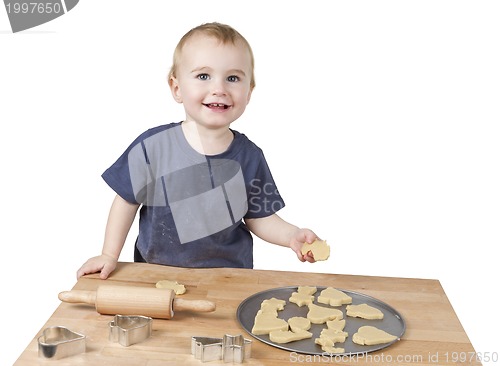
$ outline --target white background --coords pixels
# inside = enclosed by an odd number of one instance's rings
[[[256,241],[254,268],[348,274],[439,279],[477,352],[498,352],[498,336],[492,329],[499,326],[497,304],[488,312],[485,307],[498,292],[498,257],[492,254],[500,242],[500,47],[500,4],[495,1],[238,1],[83,1],[61,18],[22,33],[12,34],[5,10],[0,9],[0,123],[2,294],[1,365],[13,364],[58,305],[57,293],[74,287],[76,270],[86,259],[100,253],[107,213],[114,194],[99,176],[139,133],[150,127],[183,119],[183,108],[172,100],[166,78],[175,44],[186,31],[202,22],[219,21],[233,25],[249,40],[255,53],[257,85],[245,115],[232,126],[245,134],[263,149],[286,204],[281,216],[300,226],[310,227],[333,246],[330,261],[312,265],[299,263],[291,251]],[[119,259],[132,262],[136,226]]]

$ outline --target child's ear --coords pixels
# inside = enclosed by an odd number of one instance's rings
[[[247,101],[247,105],[250,101],[251,97],[253,90],[254,89],[250,89],[250,91],[248,92]]]
[[[169,76],[169,80],[168,80],[172,95],[175,101],[179,103],[182,103],[182,98],[179,86],[177,79],[173,76]]]

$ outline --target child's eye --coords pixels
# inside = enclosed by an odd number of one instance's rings
[[[205,73],[197,75],[197,78],[200,80],[207,80],[209,79],[209,75]]]
[[[227,81],[232,82],[236,82],[240,80],[238,76],[232,75],[228,77],[227,76]]]

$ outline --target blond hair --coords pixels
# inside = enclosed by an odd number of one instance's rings
[[[175,49],[173,57],[173,62],[168,77],[169,83],[171,83],[171,78],[176,76],[176,71],[178,67],[180,57],[182,49],[189,39],[198,34],[203,34],[216,39],[225,45],[228,44],[236,45],[237,42],[242,42],[249,52],[251,60],[251,70],[250,87],[252,91],[255,86],[254,65],[254,56],[250,45],[246,39],[238,32],[235,29],[228,25],[215,22],[202,24],[196,27],[187,32],[180,40]]]

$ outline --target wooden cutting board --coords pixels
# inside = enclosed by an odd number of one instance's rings
[[[242,328],[236,318],[236,309],[243,300],[258,292],[279,287],[305,285],[330,286],[358,292],[374,297],[397,309],[405,319],[407,328],[402,340],[385,349],[354,360],[333,360],[340,363],[362,365],[392,365],[399,364],[423,366],[427,365],[450,364],[454,354],[472,354],[474,350],[438,280],[290,272],[238,269],[196,269],[178,268],[140,263],[119,263],[117,270],[105,281],[100,280],[96,274],[83,277],[74,285],[74,290],[96,290],[99,285],[135,286],[152,287],[158,280],[169,279],[186,285],[187,291],[182,297],[186,299],[206,299],[216,303],[216,311],[212,313],[201,313],[179,312],[170,320],[154,319],[152,336],[145,341],[126,348],[108,340],[109,329],[108,324],[114,316],[98,314],[93,306],[61,303],[43,327],[20,356],[15,365],[46,365],[52,362],[38,357],[37,338],[46,327],[60,325],[87,336],[87,349],[85,353],[56,361],[58,365],[149,365],[202,365],[190,354],[191,336],[222,337],[225,333],[233,335],[243,334],[247,339],[253,339],[251,358],[244,362],[249,365],[288,365],[302,363],[322,365],[331,361],[307,355],[294,354],[271,346],[254,339]],[[222,362],[213,361],[205,365],[228,365]],[[466,364],[481,365],[476,360],[472,359]]]

